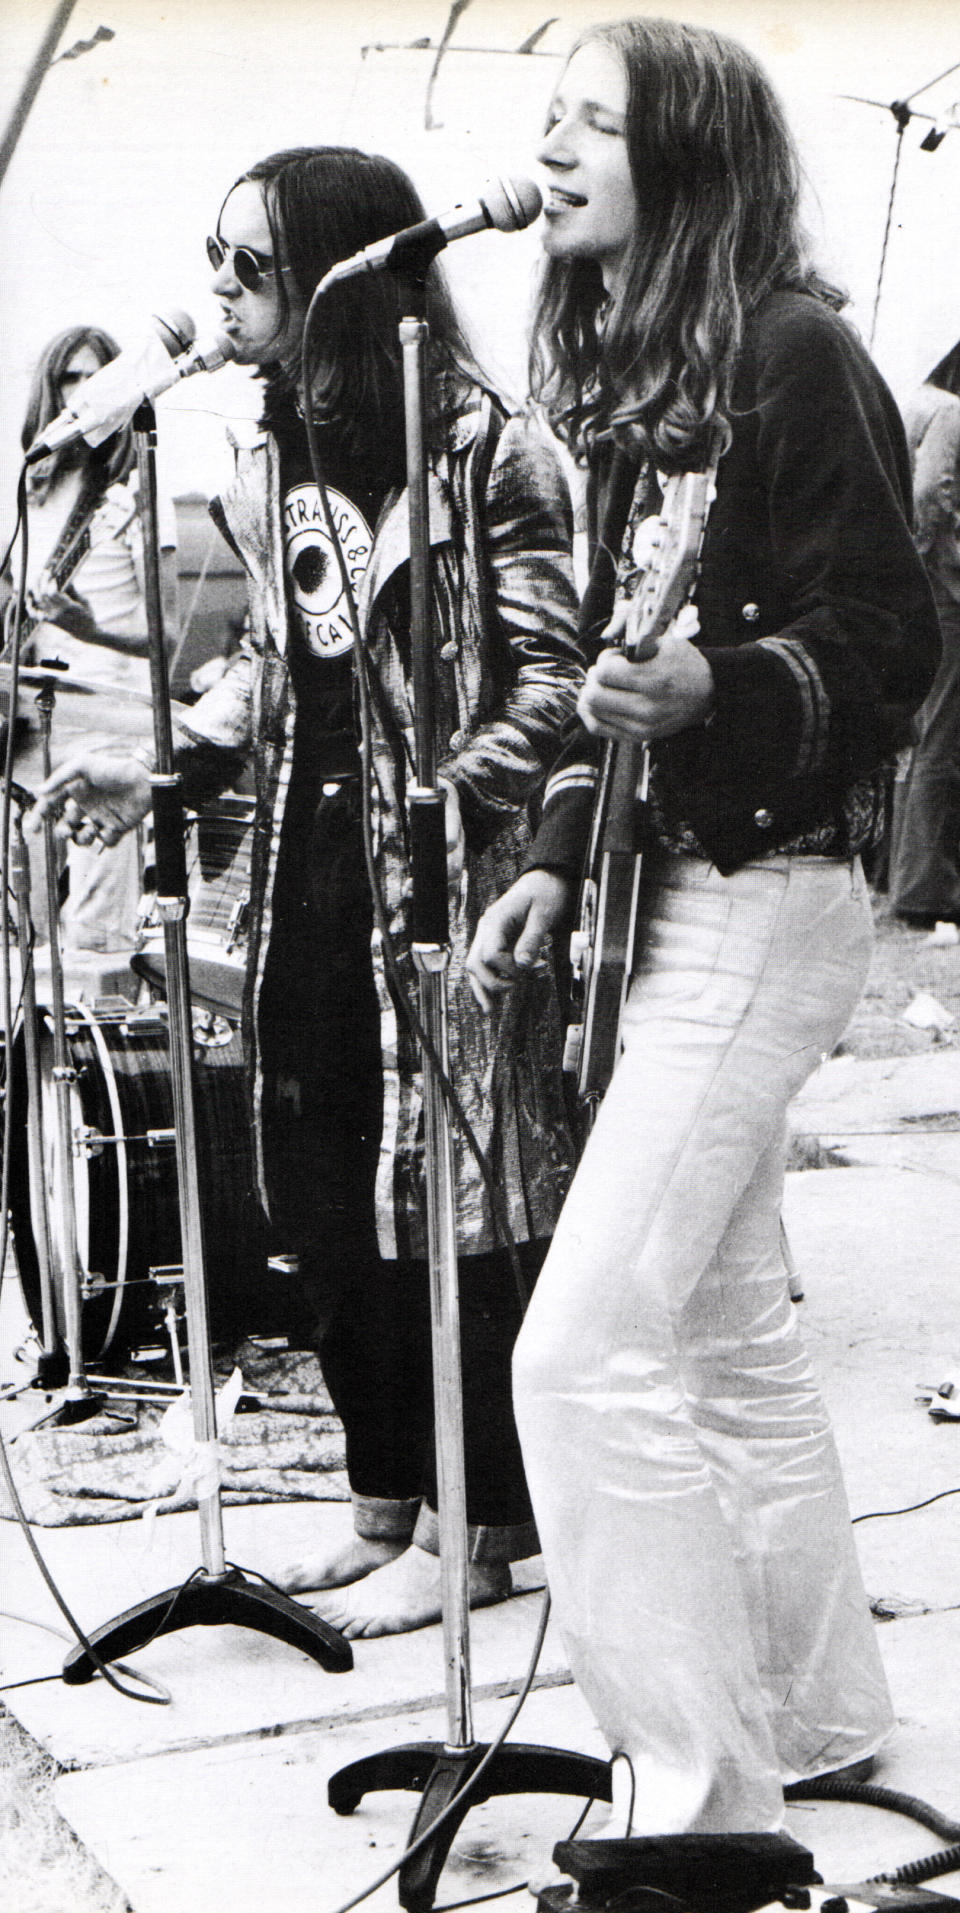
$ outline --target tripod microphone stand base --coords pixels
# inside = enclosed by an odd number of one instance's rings
[[[437,1883],[458,1829],[470,1807],[498,1795],[547,1793],[578,1796],[609,1803],[613,1797],[610,1763],[572,1751],[505,1741],[475,1786],[469,1788],[460,1802],[455,1801],[489,1749],[478,1742],[462,1749],[424,1741],[363,1757],[334,1773],[328,1784],[328,1803],[340,1816],[352,1813],[366,1792],[394,1790],[417,1791],[422,1795],[408,1844],[412,1845],[454,1801],[454,1805],[434,1837],[402,1864],[398,1873],[398,1902],[410,1913],[431,1913]]]
[[[239,1569],[230,1568],[218,1576],[202,1570],[184,1585],[156,1594],[101,1627],[87,1637],[102,1661],[112,1661],[139,1649],[164,1634],[195,1625],[248,1627],[296,1647],[332,1673],[349,1671],[353,1665],[352,1648],[339,1632],[320,1617],[272,1587],[247,1579]],[[95,1678],[97,1665],[81,1645],[72,1650],[63,1664],[62,1675],[65,1684],[81,1685]]]

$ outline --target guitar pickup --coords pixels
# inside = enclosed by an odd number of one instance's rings
[[[571,1024],[567,1027],[562,1062],[562,1067],[565,1072],[576,1075],[579,1071],[583,1043],[584,1025],[580,1024]]]
[[[574,980],[583,987],[588,980],[592,966],[593,934],[590,930],[578,929],[571,932],[569,950],[571,969]]]

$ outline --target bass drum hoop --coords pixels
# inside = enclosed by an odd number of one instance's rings
[[[113,1061],[104,1038],[101,1025],[84,1004],[70,1005],[70,1015],[81,1019],[86,1025],[101,1065],[115,1141],[107,1146],[116,1151],[116,1167],[118,1231],[116,1267],[113,1285],[113,1302],[103,1345],[104,1352],[111,1347],[118,1330],[126,1287],[130,1232],[129,1164],[123,1116]],[[87,1204],[90,1200],[89,1177],[87,1173]],[[77,1158],[73,1172],[76,1177]]]

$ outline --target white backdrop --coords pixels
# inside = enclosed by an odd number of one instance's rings
[[[150,311],[182,305],[202,324],[214,316],[203,244],[228,185],[249,163],[283,146],[335,140],[383,150],[407,166],[434,212],[473,195],[489,174],[529,172],[550,87],[576,30],[619,11],[601,0],[473,0],[459,22],[433,92],[434,127],[424,125],[432,51],[408,43],[442,35],[449,0],[79,0],[61,42],[67,48],[105,24],[116,37],[49,70],[0,193],[4,378],[0,392],[0,523],[11,520],[20,427],[31,363],[50,334],[79,319],[103,324],[128,345],[142,336]],[[826,263],[853,293],[853,317],[868,338],[896,143],[890,111],[844,101],[844,93],[884,102],[910,95],[960,59],[960,23],[953,0],[666,0],[651,10],[701,21],[738,36],[762,58],[783,96],[802,148],[811,188],[809,217]],[[960,334],[960,131],[951,131],[933,154],[919,150],[927,122],[913,120],[905,140],[874,354],[901,398]],[[539,248],[536,228],[517,237],[488,234],[457,243],[445,256],[482,350],[516,390],[523,386],[525,314]],[[198,379],[160,402],[162,476],[171,490],[211,492],[226,474],[221,417],[250,410],[249,380],[235,367]],[[53,9],[52,0],[5,0],[0,35],[0,112],[5,120]],[[960,70],[917,98],[916,107],[941,113],[960,98]],[[515,49],[548,18],[553,21],[531,58]]]

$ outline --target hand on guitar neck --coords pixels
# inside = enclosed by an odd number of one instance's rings
[[[708,659],[691,641],[700,626],[694,606],[686,604],[664,631],[633,639],[631,634],[636,622],[636,600],[620,601],[604,635],[615,648],[605,649],[588,672],[577,708],[584,726],[594,734],[634,743],[651,742],[707,720],[714,703],[714,682]]]

